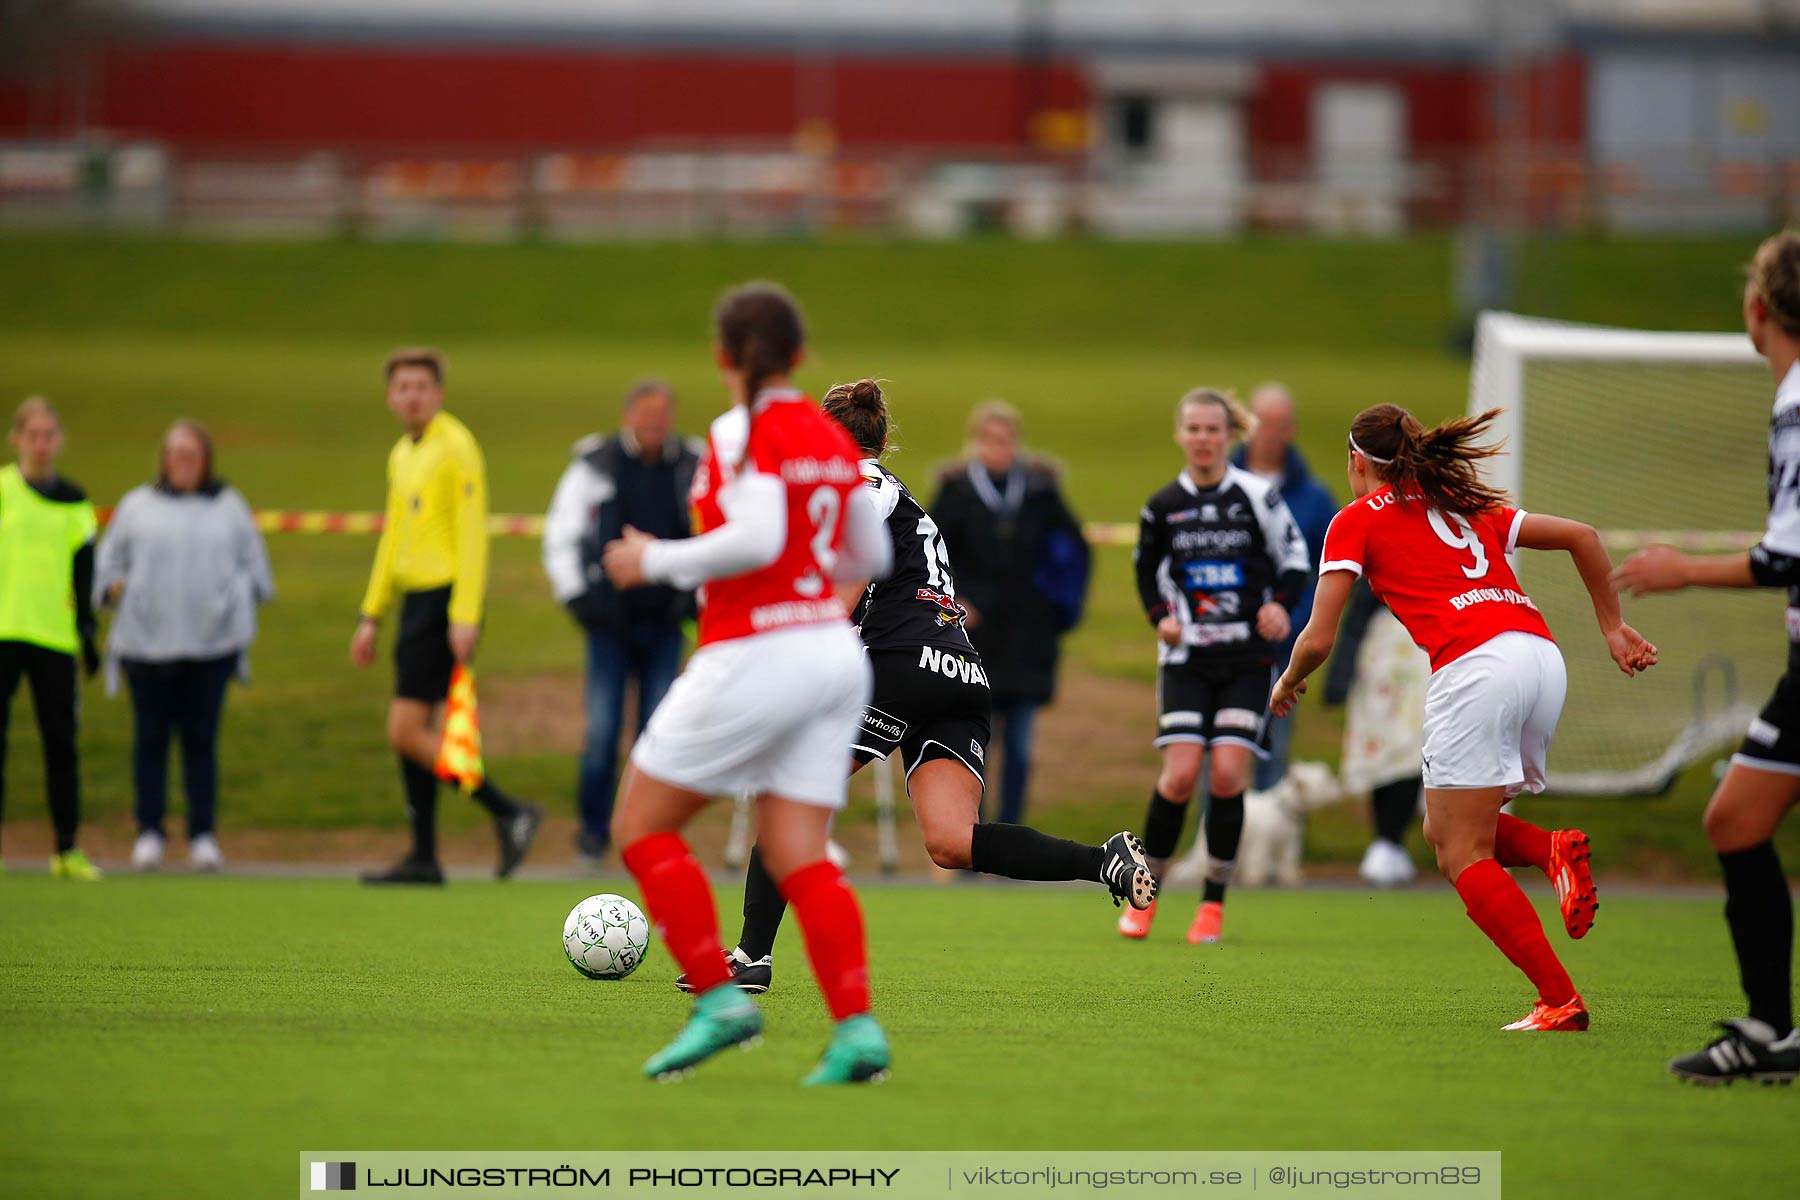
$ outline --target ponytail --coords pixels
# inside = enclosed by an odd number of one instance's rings
[[[745,403],[751,403],[768,379],[791,371],[805,341],[804,325],[798,306],[786,290],[772,283],[751,283],[733,289],[722,298],[715,311],[715,333],[730,362],[745,374]]]
[[[1427,430],[1411,413],[1393,404],[1379,404],[1364,410],[1351,424],[1351,445],[1368,460],[1376,475],[1404,501],[1416,494],[1432,507],[1447,512],[1470,516],[1508,503],[1507,495],[1482,480],[1476,464],[1503,451],[1501,443],[1486,441],[1492,425],[1502,410],[1495,408],[1476,416],[1453,418]]]
[[[853,383],[833,385],[825,394],[821,402],[821,410],[844,427],[863,452],[870,457],[879,457],[888,444],[890,428],[889,415],[879,383],[866,377]]]

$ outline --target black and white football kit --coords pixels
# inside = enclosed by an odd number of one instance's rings
[[[1787,588],[1786,628],[1789,640],[1787,668],[1766,706],[1752,724],[1732,761],[1758,769],[1800,776],[1800,364],[1789,370],[1778,389],[1770,426],[1768,484],[1770,510],[1764,538],[1750,552],[1751,573],[1758,586]]]
[[[1141,602],[1153,627],[1172,614],[1182,623],[1182,639],[1172,646],[1158,640],[1158,747],[1179,743],[1242,744],[1264,757],[1268,702],[1278,648],[1257,631],[1257,613],[1264,604],[1275,600],[1291,613],[1301,599],[1309,574],[1308,546],[1276,487],[1245,470],[1228,466],[1217,487],[1201,488],[1186,470],[1150,498],[1140,515],[1140,532],[1134,559]]]
[[[1754,845],[1717,852],[1726,891],[1725,914],[1749,1011],[1747,1017],[1720,1022],[1724,1034],[1699,1051],[1672,1060],[1667,1067],[1677,1078],[1714,1087],[1740,1080],[1787,1084],[1800,1077],[1800,1029],[1795,1028],[1792,999],[1793,913],[1790,887],[1772,836]],[[1768,703],[1751,725],[1732,762],[1734,766],[1800,777],[1800,363],[1790,368],[1778,387],[1770,425],[1768,481],[1770,509],[1765,536],[1749,553],[1749,568],[1755,585],[1787,588],[1786,626],[1790,644],[1786,670]]]
[[[851,616],[869,653],[874,679],[873,694],[852,749],[857,763],[884,759],[898,749],[908,776],[923,762],[953,756],[983,782],[992,701],[987,677],[964,629],[966,610],[957,602],[948,554],[934,522],[899,479],[873,459],[865,459],[860,466],[887,524],[893,547],[893,568],[888,578],[871,583]]]

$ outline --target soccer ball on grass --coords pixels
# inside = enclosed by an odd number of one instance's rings
[[[567,958],[578,972],[589,979],[623,979],[637,969],[647,953],[649,941],[649,923],[640,908],[628,898],[614,894],[601,894],[584,899],[571,910],[563,926],[563,945]]]

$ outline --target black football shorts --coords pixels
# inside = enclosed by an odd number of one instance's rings
[[[940,758],[955,758],[985,783],[985,754],[990,735],[991,694],[979,657],[969,653],[923,648],[916,650],[875,651],[870,654],[875,686],[851,751],[857,763],[887,758],[898,750],[908,777],[921,763]]]
[[[436,703],[446,698],[455,661],[448,642],[450,587],[442,588],[404,593],[400,606],[399,625],[393,652],[395,671],[395,697]]]
[[[1752,768],[1800,776],[1800,684],[1791,670],[1780,679],[1771,698],[1751,725],[1732,761]]]
[[[1183,743],[1244,746],[1261,758],[1267,758],[1268,704],[1274,678],[1272,667],[1266,662],[1242,659],[1212,662],[1191,659],[1186,663],[1162,665],[1158,677],[1158,731],[1153,743],[1159,747]]]

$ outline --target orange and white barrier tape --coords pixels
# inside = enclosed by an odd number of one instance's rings
[[[1746,550],[1760,541],[1760,531],[1604,530],[1601,535],[1611,551],[1621,553],[1652,544],[1669,544],[1688,553],[1714,553]],[[384,514],[374,512],[302,510],[259,510],[255,515],[259,528],[266,533],[337,534],[377,534],[383,528]],[[488,532],[495,537],[542,537],[545,521],[542,515],[499,513],[488,515]],[[1084,534],[1091,545],[1135,545],[1139,533],[1136,523],[1090,522],[1084,526]],[[109,523],[113,510],[106,508],[96,510],[101,525]]]

